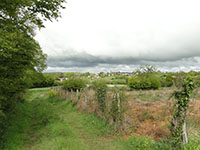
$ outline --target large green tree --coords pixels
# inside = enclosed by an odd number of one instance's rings
[[[22,101],[22,97],[19,95],[22,95],[28,86],[25,78],[27,74],[28,70],[32,70],[40,72],[46,67],[45,62],[47,56],[43,53],[39,44],[34,38],[35,33],[35,29],[44,27],[44,21],[49,20],[51,21],[60,17],[60,9],[63,8],[63,3],[66,0],[1,0],[0,3],[0,134],[1,134],[3,126],[2,120],[6,121],[6,115],[5,115],[8,111],[12,111],[15,103]]]

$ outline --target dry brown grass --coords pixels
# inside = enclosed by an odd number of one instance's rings
[[[130,91],[126,93],[128,98],[128,102],[126,108],[127,110],[124,117],[123,126],[123,130],[129,135],[135,134],[138,135],[143,135],[148,136],[156,140],[166,139],[170,134],[169,127],[173,110],[173,106],[174,100],[169,100],[169,98],[175,89],[163,89],[161,90],[137,91]],[[72,99],[77,100],[77,105],[80,111],[85,111],[89,113],[95,113],[101,118],[105,120],[108,114],[102,113],[98,108],[99,106],[97,101],[95,101],[95,91],[91,89],[87,92],[88,98],[86,103],[85,97],[85,93],[82,91],[80,100],[77,99],[76,93],[72,93]],[[196,126],[200,127],[200,99],[192,98],[188,112],[187,118],[189,122]],[[110,105],[110,97],[112,97],[112,94],[108,92],[106,104],[108,108]],[[197,132],[195,128],[189,126],[189,132]],[[200,97],[200,90],[197,90],[196,97]],[[65,95],[63,90],[60,95]],[[107,120],[112,124],[112,120]],[[67,94],[70,96],[70,93]]]

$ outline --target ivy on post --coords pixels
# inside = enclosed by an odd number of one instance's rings
[[[107,89],[107,85],[105,81],[103,80],[97,80],[93,82],[93,88],[95,89],[95,93],[97,101],[98,101],[100,110],[103,112],[105,112],[106,108],[106,103]]]
[[[194,88],[194,85],[192,77],[188,76],[188,77],[184,79],[184,83],[182,88],[183,88],[182,90],[174,93],[174,96],[176,100],[174,107],[175,107],[174,114],[172,118],[171,125],[171,130],[172,136],[174,139],[174,143],[176,146],[180,146],[182,144],[187,144],[188,142],[188,138],[186,124],[186,115],[189,104],[189,99],[191,95]]]
[[[121,126],[123,119],[123,115],[125,111],[125,109],[122,102],[126,100],[126,98],[123,90],[119,88],[115,87],[112,89],[113,97],[112,102],[110,110],[110,113],[112,117],[113,121],[114,122],[118,124],[120,128],[123,126]]]
[[[85,101],[86,105],[88,102],[88,96],[87,92],[87,88],[88,87],[84,88]]]

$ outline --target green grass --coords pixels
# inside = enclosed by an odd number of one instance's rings
[[[7,133],[5,136],[5,150],[29,150],[27,149],[36,150],[79,150],[106,149],[115,149],[115,143],[110,139],[109,135],[112,135],[112,127],[105,122],[100,120],[94,115],[89,115],[82,113],[77,112],[76,108],[73,108],[71,101],[62,100],[57,98],[50,98],[47,94],[48,89],[31,89],[27,98],[27,101],[23,104],[18,105],[16,109],[16,113],[10,116],[10,120],[12,120],[12,125],[8,129]],[[44,94],[44,97],[39,95]]]
[[[69,100],[62,100],[57,98],[49,97],[47,93],[48,93],[48,88],[43,89],[33,89],[29,90],[29,94],[24,104],[18,104],[14,111],[15,113],[9,116],[10,123],[11,123],[4,138],[5,140],[5,145],[4,150],[170,150],[168,141],[160,142],[156,142],[150,139],[142,137],[130,137],[128,141],[123,140],[119,137],[113,135],[113,127],[98,118],[93,114],[87,114],[77,111],[77,109],[73,107],[73,103]],[[196,150],[200,149],[197,145],[200,141],[195,139],[187,148],[189,150],[193,148]],[[40,95],[44,93],[44,96]]]

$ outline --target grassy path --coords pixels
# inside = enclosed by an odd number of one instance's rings
[[[47,93],[48,89],[39,89],[37,90],[31,90],[26,103],[23,105],[19,105],[16,111],[16,115],[11,116],[11,120],[13,121],[13,125],[8,129],[8,133],[6,135],[7,144],[5,148],[7,150],[112,150],[121,149],[120,144],[117,139],[111,136],[112,128],[108,126],[105,122],[101,121],[97,118],[95,116],[77,112],[76,108],[73,108],[70,101],[55,99],[57,98],[50,98]]]

